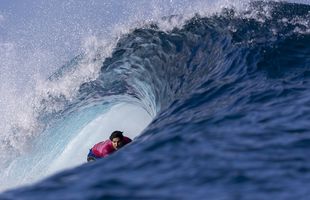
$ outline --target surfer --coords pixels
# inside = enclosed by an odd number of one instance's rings
[[[132,140],[129,138],[125,136],[123,136],[123,132],[119,131],[115,131],[110,135],[109,140],[103,141],[96,144],[91,148],[87,157],[87,161],[90,162],[90,161],[94,161],[97,159],[105,157],[118,150],[122,147],[131,142]]]

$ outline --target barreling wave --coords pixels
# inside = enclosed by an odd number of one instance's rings
[[[310,29],[310,5],[279,2],[253,2],[245,10],[239,11],[232,8],[224,9],[219,13],[206,17],[197,15],[185,22],[183,26],[164,31],[155,23],[135,29],[131,32],[122,36],[113,49],[112,55],[106,58],[99,53],[87,60],[87,63],[95,64],[98,71],[88,79],[83,79],[76,89],[75,95],[70,99],[62,95],[56,97],[52,95],[42,100],[41,104],[40,120],[46,122],[57,116],[65,117],[81,109],[103,104],[110,106],[122,102],[133,103],[145,109],[154,119],[134,143],[116,155],[90,165],[85,165],[54,176],[36,185],[2,194],[6,198],[40,198],[47,193],[80,199],[120,198],[167,199],[198,199],[208,196],[212,199],[231,199],[232,197],[250,199],[256,194],[253,199],[288,198],[306,199],[309,194],[305,186],[310,185],[307,173],[310,169],[309,160],[305,153],[309,148],[309,97]],[[83,58],[83,54],[72,61],[72,65],[63,68],[49,80],[59,82],[68,71],[73,72]],[[52,113],[45,110],[48,106],[59,103],[63,105],[62,109]],[[171,16],[168,21],[180,16]],[[103,172],[105,176],[97,176]],[[89,179],[85,183],[85,175]],[[293,186],[294,192],[289,192]]]

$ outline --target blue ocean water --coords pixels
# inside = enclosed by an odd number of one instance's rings
[[[94,59],[90,62],[101,62],[99,76],[80,85],[76,96],[69,102],[64,96],[50,97],[43,100],[39,120],[45,123],[46,134],[37,141],[38,146],[52,130],[65,128],[61,121],[79,124],[86,124],[111,109],[114,104],[127,103],[143,109],[152,119],[140,135],[135,138],[134,142],[115,154],[93,163],[88,163],[66,170],[33,184],[0,193],[0,199],[207,199],[309,199],[310,173],[310,122],[310,6],[301,4],[266,2],[255,2],[241,12],[231,8],[224,9],[219,13],[207,17],[198,15],[185,22],[182,27],[176,27],[171,30],[163,30],[155,22],[135,29],[121,37],[113,51],[112,55],[102,61]],[[77,66],[79,61],[85,55],[80,55],[49,78],[56,81],[66,72]],[[62,109],[51,112],[46,112],[44,105],[51,101],[64,105]],[[64,150],[53,146],[57,150],[46,159],[52,160]],[[67,140],[59,136],[63,146],[73,140],[74,135],[68,135]],[[88,113],[85,117],[75,118],[81,111]],[[127,122],[125,116],[132,114],[116,111],[120,115],[125,115],[123,124]],[[180,16],[170,16],[166,20],[171,21]],[[49,162],[43,159],[43,168]],[[54,127],[47,123],[53,120]],[[79,131],[80,126],[73,130]]]

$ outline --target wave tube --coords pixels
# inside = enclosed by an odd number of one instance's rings
[[[142,131],[152,120],[152,116],[142,108],[134,104],[126,103],[120,103],[109,108],[106,106],[97,106],[72,113],[72,114],[43,133],[37,141],[33,142],[35,146],[31,151],[13,161],[6,169],[1,170],[1,190],[31,183],[39,180],[58,171],[73,167],[81,164],[86,163],[86,157],[90,148],[96,143],[107,139],[114,130],[119,130],[123,131],[125,135],[133,139],[139,135]]]

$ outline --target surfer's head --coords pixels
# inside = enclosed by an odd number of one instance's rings
[[[123,137],[124,137],[121,131],[115,131],[111,134],[110,139],[112,142],[113,147],[116,151],[117,150],[123,146]]]

